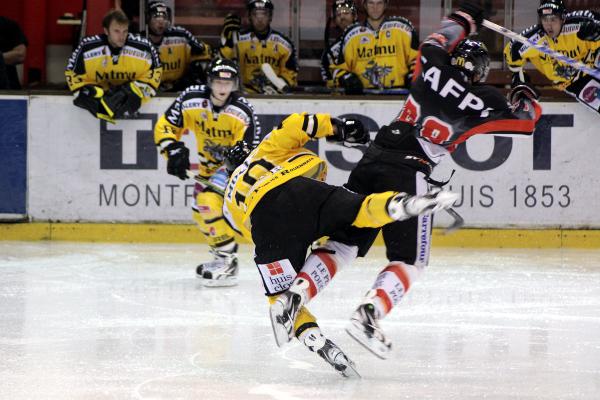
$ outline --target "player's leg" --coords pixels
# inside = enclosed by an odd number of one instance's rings
[[[421,214],[416,217],[386,225],[382,229],[386,249],[387,257],[390,261],[380,272],[362,302],[352,315],[350,324],[346,330],[349,334],[380,358],[386,358],[391,348],[391,343],[380,326],[380,322],[402,299],[419,276],[428,262],[430,249],[432,221],[432,214]],[[411,171],[400,172],[397,175],[403,176],[395,188],[419,195],[427,192],[427,184],[422,173],[415,173]]]
[[[234,232],[227,223],[222,213],[223,197],[212,191],[197,184],[197,190],[195,194],[195,203],[193,207],[193,218],[210,246],[210,251],[215,258],[211,261],[202,263],[196,268],[197,276],[203,279],[203,283],[207,286],[231,286],[236,284],[238,271],[237,246]]]

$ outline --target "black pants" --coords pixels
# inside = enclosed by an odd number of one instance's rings
[[[259,268],[267,294],[272,295],[287,289],[294,277],[304,264],[308,249],[314,241],[351,225],[355,219],[363,201],[366,196],[357,194],[340,187],[334,186],[309,178],[297,177],[267,193],[260,201],[251,214],[251,232],[255,248],[255,262]],[[281,260],[289,260],[294,271],[285,268],[289,261],[281,264]]]
[[[372,144],[351,174],[345,186],[352,191],[366,195],[373,193],[388,191],[404,192],[412,195],[425,193],[427,189],[426,175],[408,163],[402,161],[405,155],[399,152],[387,151],[376,145]],[[403,221],[395,222],[381,227],[386,248],[386,256],[391,261],[400,261],[415,265],[426,265],[428,262],[431,238],[432,215],[423,215]],[[379,230],[375,228],[362,228],[350,227],[331,235],[331,239],[347,244],[358,246],[358,256],[365,256],[375,240]]]

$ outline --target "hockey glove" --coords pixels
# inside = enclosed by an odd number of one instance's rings
[[[108,112],[102,102],[104,94],[103,88],[91,85],[88,85],[81,88],[76,98],[73,100],[73,104],[90,112],[94,117],[106,120],[109,122],[114,123],[114,119],[112,118],[112,114]]]
[[[369,132],[364,127],[364,126],[360,120],[350,118],[345,120],[341,120],[336,118],[332,118],[331,121],[335,128],[334,135],[327,136],[325,140],[332,142],[344,143],[352,146],[356,145],[367,144],[370,140]]]
[[[139,87],[134,82],[130,82],[117,87],[113,93],[115,97],[114,100],[115,105],[114,112],[114,118],[120,118],[134,115],[138,111],[141,106],[144,95]]]
[[[600,21],[593,21],[592,20],[581,23],[579,29],[577,33],[577,37],[581,40],[588,41],[596,41],[600,40]]]
[[[190,168],[189,155],[189,149],[185,146],[183,142],[175,141],[165,147],[164,151],[167,155],[168,159],[167,164],[167,170],[168,174],[176,176],[183,180],[187,179],[187,172]]]
[[[349,72],[339,77],[339,83],[344,89],[345,94],[352,95],[359,95],[363,93],[363,85],[359,77],[353,73]]]
[[[241,26],[241,21],[240,17],[234,14],[228,14],[225,18],[223,27],[221,33],[221,43],[223,46],[232,47],[234,46],[234,38],[240,30]]]
[[[511,105],[514,104],[524,97],[531,100],[536,100],[540,98],[540,94],[530,82],[529,76],[525,74],[515,73],[512,78],[511,89],[507,97],[508,101]]]
[[[484,18],[484,11],[480,0],[464,0],[459,3],[458,10],[448,17],[463,26],[468,35],[474,35],[480,28]]]
[[[236,168],[241,165],[251,152],[249,145],[243,140],[238,142],[227,151],[224,158],[224,164],[227,171],[231,175]]]

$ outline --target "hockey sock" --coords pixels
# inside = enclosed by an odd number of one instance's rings
[[[367,294],[366,302],[371,302],[375,306],[376,314],[376,318],[380,319],[386,316],[390,312],[393,307],[397,305],[408,291],[413,283],[417,280],[423,270],[413,265],[397,262],[390,262],[379,274],[372,288]]]
[[[304,265],[289,290],[299,292],[305,290],[305,302],[309,301],[314,297],[329,284],[337,272],[339,267],[351,262],[357,257],[357,247],[353,246],[349,246],[335,241],[328,241],[325,245],[317,249],[313,250],[306,260]],[[307,286],[304,282],[308,282],[308,289],[303,289]]]

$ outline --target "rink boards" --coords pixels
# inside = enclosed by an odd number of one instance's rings
[[[19,99],[29,101],[25,116],[27,131],[10,135],[11,139],[25,134],[27,149],[26,197],[11,199],[12,203],[26,200],[26,204],[12,204],[14,211],[24,211],[32,221],[146,223],[189,223],[193,184],[167,175],[165,160],[159,156],[153,143],[153,125],[174,98],[156,98],[142,108],[139,119],[118,121],[115,125],[97,120],[83,110],[73,107],[71,96],[33,96]],[[483,136],[475,137],[440,164],[432,177],[445,181],[456,170],[449,185],[463,196],[455,208],[465,217],[466,226],[480,228],[563,228],[584,229],[600,227],[600,214],[597,199],[600,195],[600,179],[595,171],[600,138],[598,131],[599,117],[576,103],[543,103],[544,114],[533,137],[524,138]],[[363,119],[373,136],[378,128],[395,117],[402,105],[401,100],[351,100],[339,98],[289,99],[262,99],[252,99],[265,134],[288,114],[294,112],[329,112],[335,116],[354,116]],[[328,183],[344,184],[350,170],[361,155],[361,150],[341,147],[323,141],[312,143],[312,149],[329,162]],[[23,161],[16,157],[8,157],[8,167],[19,170]],[[1,182],[2,193],[13,190],[14,182]],[[195,149],[193,135],[185,135],[184,140],[190,149]],[[1,96],[2,116],[5,120],[6,96]],[[437,221],[440,226],[448,224],[443,214]]]

